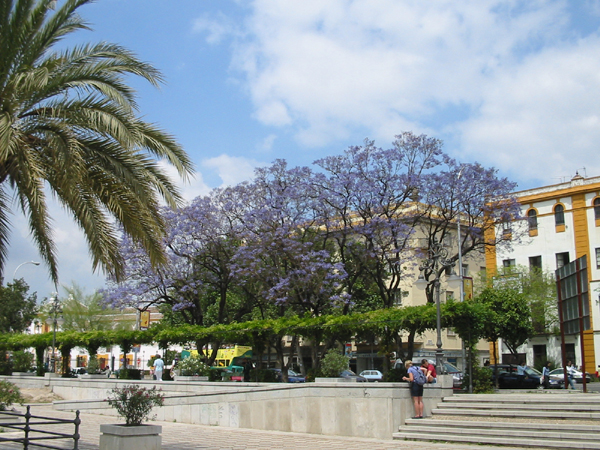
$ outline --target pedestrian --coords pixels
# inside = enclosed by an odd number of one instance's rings
[[[164,362],[161,358],[161,354],[157,354],[155,359],[154,362],[154,370],[155,376],[157,381],[162,381],[162,377],[164,368]]]
[[[567,369],[567,380],[564,384],[564,388],[568,390],[567,384],[568,383],[571,389],[575,390],[576,388],[574,382],[574,377],[576,369],[572,361],[568,361],[567,364],[566,371]]]
[[[437,381],[437,375],[435,366],[426,359],[422,359],[422,366],[425,370],[424,371],[425,374],[427,379],[427,383],[436,383]]]
[[[413,365],[412,360],[408,360],[404,363],[407,370],[408,377],[403,377],[403,381],[408,381],[415,412],[414,418],[418,419],[423,418],[423,386],[426,382],[426,378],[425,375],[419,366]]]
[[[252,369],[252,363],[248,359],[244,359],[243,366],[243,381],[245,382],[249,382],[250,380],[250,373]]]
[[[550,369],[551,363],[549,360],[544,366],[542,372],[542,382],[543,386],[545,389],[549,389],[550,385]]]

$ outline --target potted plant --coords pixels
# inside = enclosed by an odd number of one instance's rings
[[[8,411],[13,404],[17,403],[21,405],[23,404],[24,399],[21,394],[19,389],[16,385],[4,380],[0,380],[0,421],[6,424],[17,423],[22,421],[20,417],[1,413],[4,411]]]
[[[173,371],[175,372],[174,376],[176,381],[209,381],[210,367],[206,364],[197,356],[190,356],[177,364]]]
[[[142,424],[142,422],[149,419],[153,406],[164,406],[164,396],[161,390],[154,387],[150,389],[144,388],[134,384],[112,389],[107,400],[110,406],[116,409],[118,415],[125,419],[126,424],[101,424],[100,450],[161,450],[161,438],[162,426]]]

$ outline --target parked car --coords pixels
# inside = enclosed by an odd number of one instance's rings
[[[367,380],[365,377],[355,374],[352,370],[348,369],[340,373],[339,377],[350,379],[354,379],[354,381],[359,382],[367,382]]]
[[[525,368],[525,374],[521,375],[518,374],[518,365],[508,365],[500,364],[488,366],[492,371],[492,380],[495,384],[497,375],[498,383],[498,387],[502,389],[537,389],[541,387],[541,382],[542,374],[535,369],[528,367]],[[553,384],[551,379],[551,387],[559,387],[557,384]]]
[[[554,379],[559,381],[564,382],[564,373],[563,368],[558,368],[550,371],[550,379],[552,380]],[[583,383],[583,374],[580,370],[575,370],[573,376],[575,383]],[[591,375],[588,373],[586,373],[586,383],[591,382]]]
[[[452,364],[448,362],[443,362],[442,366],[443,366],[441,371],[436,366],[436,372],[438,375],[443,374],[447,374],[452,375],[453,379],[453,389],[462,389],[464,375],[462,371]],[[435,365],[435,361],[429,361],[430,363]]]
[[[383,380],[383,375],[380,371],[376,370],[365,370],[360,373],[360,376],[366,378],[368,382],[378,382]]]
[[[290,369],[288,369],[288,382],[291,383],[304,383],[307,379],[303,376]],[[278,383],[283,381],[283,377],[281,371],[281,369],[275,368],[271,368],[273,369],[268,369],[274,371],[277,373],[277,379]]]

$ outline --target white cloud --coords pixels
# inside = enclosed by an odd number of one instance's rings
[[[317,146],[345,138],[358,127],[385,134],[374,138],[390,139],[389,129],[399,132],[406,126],[424,129],[430,116],[449,104],[480,104],[483,92],[480,87],[491,74],[513,64],[521,57],[517,49],[551,37],[554,29],[561,26],[562,1],[536,0],[523,7],[519,1],[505,2],[488,0],[421,2],[386,0],[364,2],[340,0],[307,0],[296,4],[274,0],[258,0],[253,3],[254,13],[247,23],[247,39],[238,41],[233,65],[245,75],[256,110],[255,117],[266,125],[295,127],[298,138],[306,144]]]
[[[193,20],[192,30],[193,32],[206,34],[206,41],[210,44],[217,44],[221,43],[223,39],[231,34],[235,29],[231,21],[226,18],[223,14],[219,14],[215,17],[211,17],[207,13]]]
[[[253,178],[255,168],[266,164],[242,157],[234,157],[224,154],[217,157],[208,159],[203,161],[202,166],[211,169],[215,170],[222,181],[222,186],[232,186],[244,181],[247,181]]]

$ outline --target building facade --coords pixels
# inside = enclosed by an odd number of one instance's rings
[[[594,372],[600,361],[600,305],[599,301],[600,285],[600,177],[584,178],[578,174],[567,182],[513,193],[521,205],[522,219],[512,223],[506,223],[496,233],[510,233],[520,237],[509,249],[490,249],[486,256],[486,267],[494,274],[500,269],[515,266],[523,266],[553,273],[557,269],[585,255],[587,257],[589,304],[591,329],[584,332],[584,341],[582,346],[578,335],[566,335],[566,359],[572,359],[577,366],[585,365],[587,372]],[[528,364],[532,364],[536,359],[546,359],[561,363],[560,339],[555,336],[539,336],[529,341],[526,351]]]

